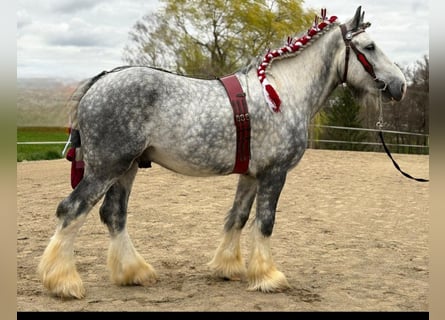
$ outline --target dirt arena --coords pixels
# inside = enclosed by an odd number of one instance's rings
[[[429,279],[429,183],[420,183],[406,178],[397,171],[384,153],[315,150],[309,149],[298,166],[290,172],[279,202],[271,244],[274,259],[279,269],[286,275],[292,288],[284,292],[269,294],[247,291],[245,281],[224,281],[213,278],[207,265],[219,243],[225,215],[232,203],[238,175],[207,178],[186,177],[173,173],[154,164],[152,169],[140,169],[129,202],[128,231],[138,252],[158,271],[159,281],[151,286],[118,287],[109,281],[106,265],[108,234],[98,215],[100,203],[92,210],[75,243],[77,266],[87,292],[84,300],[62,300],[49,295],[36,277],[36,268],[40,257],[55,229],[56,223],[55,210],[57,205],[71,190],[69,178],[71,164],[66,159],[17,163],[17,311],[428,311]],[[429,156],[393,154],[402,169],[416,177],[429,178]],[[242,252],[246,261],[250,249],[248,224],[242,236]]]

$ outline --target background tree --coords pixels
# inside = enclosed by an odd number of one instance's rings
[[[362,118],[360,117],[361,107],[354,98],[350,90],[346,87],[338,87],[333,93],[328,101],[328,106],[321,112],[320,123],[327,126],[335,126],[353,128],[362,128]],[[365,141],[368,135],[367,132],[356,130],[351,130],[331,128],[327,127],[322,129],[319,135],[320,139],[324,140],[343,141],[349,141],[353,143],[327,143],[325,148],[341,150],[366,150],[366,144],[361,144],[359,143]]]
[[[302,1],[296,0],[276,0],[272,1],[260,0],[205,0],[201,1],[187,0],[161,0],[163,5],[158,13],[151,13],[136,22],[129,34],[129,42],[124,49],[123,60],[132,65],[147,65],[163,68],[183,74],[206,77],[217,77],[231,73],[246,65],[255,57],[267,49],[281,46],[286,38],[307,30],[313,22],[315,11],[303,11]]]
[[[306,31],[312,24],[314,16],[320,12],[312,10],[303,11],[302,1],[292,0],[161,0],[162,6],[158,12],[148,14],[135,23],[129,34],[129,41],[124,48],[123,60],[130,65],[144,65],[163,68],[171,71],[196,77],[213,78],[232,73],[252,62],[253,59],[271,48],[281,47],[288,36],[294,36]],[[403,70],[408,80],[407,97],[401,103],[384,105],[385,130],[389,130],[424,133],[429,133],[429,105],[428,101],[429,81],[429,61],[426,55],[423,60],[418,61],[414,67]],[[344,126],[352,127],[359,126],[374,129],[379,113],[377,106],[364,106],[358,110],[354,100],[346,96],[339,96],[334,94],[329,101],[331,108],[329,112],[342,112],[344,116],[357,117],[344,122]],[[346,137],[339,137],[340,130],[335,131],[313,126],[310,131],[311,147],[320,147],[312,140],[327,139],[334,140],[352,139],[359,131],[347,133]],[[389,144],[427,144],[426,138],[422,136],[392,135],[388,134],[385,138]],[[328,124],[342,126],[340,115],[331,114],[329,120],[325,114],[317,114],[312,121],[318,125]],[[368,142],[379,142],[374,135],[368,133]],[[397,148],[396,152],[413,152]],[[356,139],[363,139],[364,134],[356,135]],[[364,147],[357,145],[352,149],[357,150]],[[425,148],[415,150],[424,152]],[[329,147],[326,142],[323,146]]]

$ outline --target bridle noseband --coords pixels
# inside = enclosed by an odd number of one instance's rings
[[[370,23],[366,23],[355,31],[348,31],[345,24],[341,24],[340,27],[343,39],[345,43],[346,47],[345,62],[345,66],[343,75],[342,79],[342,83],[345,84],[347,79],[349,61],[350,53],[350,49],[352,49],[356,55],[358,60],[362,65],[364,67],[365,71],[369,73],[374,80],[382,86],[379,90],[385,90],[387,85],[384,81],[378,79],[374,71],[374,67],[373,66],[366,57],[356,46],[352,41],[353,37],[365,31],[366,28],[370,26]]]

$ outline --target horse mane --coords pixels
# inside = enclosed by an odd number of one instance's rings
[[[269,107],[274,112],[279,112],[280,110],[281,101],[278,94],[266,78],[266,74],[267,68],[271,65],[273,61],[294,56],[300,54],[303,50],[309,46],[317,39],[331,29],[331,26],[338,24],[337,20],[337,16],[332,16],[328,18],[326,15],[326,9],[321,9],[321,17],[317,16],[315,17],[313,25],[303,36],[296,38],[288,37],[286,44],[281,48],[271,51],[270,48],[259,62],[257,68],[257,73],[259,80],[262,85],[264,94]]]

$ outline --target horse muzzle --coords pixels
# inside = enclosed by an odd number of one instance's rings
[[[378,89],[382,90],[383,96],[387,99],[391,101],[400,101],[404,98],[406,91],[406,83],[405,81],[400,79],[395,79],[397,80],[393,80],[388,83],[381,81],[379,86],[382,86]]]

